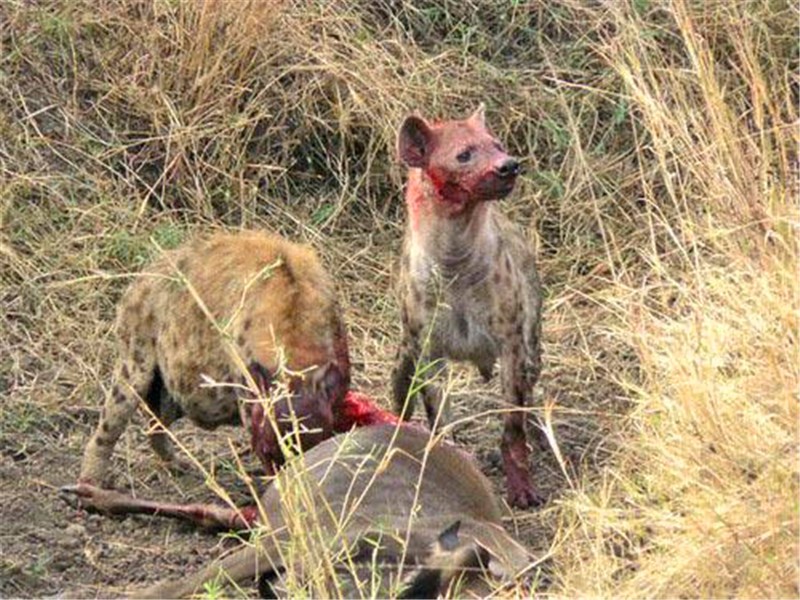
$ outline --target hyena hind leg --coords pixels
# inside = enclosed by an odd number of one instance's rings
[[[152,413],[149,423],[148,437],[151,447],[159,459],[165,463],[169,463],[180,469],[189,466],[181,464],[176,458],[173,445],[167,430],[171,424],[183,416],[181,408],[172,398],[166,388],[159,368],[155,367],[153,376],[144,399],[146,404]]]

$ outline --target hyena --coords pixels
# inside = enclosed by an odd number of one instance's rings
[[[351,379],[347,337],[332,281],[312,249],[263,232],[217,233],[190,243],[166,254],[133,282],[120,302],[116,324],[118,355],[112,391],[107,398],[96,429],[85,450],[78,482],[102,486],[107,474],[111,453],[141,399],[160,422],[153,422],[148,435],[154,452],[165,461],[173,460],[173,450],[165,428],[184,415],[206,429],[244,422],[251,430],[253,449],[269,473],[284,459],[277,438],[291,427],[290,414],[293,410],[301,425],[300,445],[309,447],[358,421],[367,424],[374,415],[357,404],[349,407],[345,401]],[[254,397],[245,384],[256,383],[262,395],[269,391],[280,364],[290,373],[289,392],[273,405],[277,431],[273,428],[262,403],[244,401]],[[202,386],[204,377],[222,384]],[[84,494],[83,504],[91,504],[91,494]]]
[[[317,535],[331,542],[331,549],[342,557],[341,571],[334,560],[331,588],[344,597],[359,597],[366,588],[379,597],[393,597],[401,568],[408,574],[399,586],[397,598],[436,598],[458,589],[462,596],[486,597],[501,583],[509,583],[530,566],[531,556],[502,526],[502,509],[488,481],[468,455],[444,440],[431,445],[430,433],[417,427],[381,425],[359,429],[324,441],[278,473],[278,485],[270,485],[261,498],[262,516],[270,533],[258,537],[255,544],[244,547],[199,572],[132,593],[132,597],[151,598],[189,597],[202,591],[208,582],[226,580],[235,583],[258,582],[262,597],[276,597],[271,584],[284,568],[292,569],[302,582],[320,581],[319,561],[302,552],[286,553],[294,535]],[[109,492],[107,509],[114,513],[136,512],[196,520],[196,514],[213,515],[225,525],[235,521],[238,510],[215,506],[197,511],[204,506],[158,503]],[[282,499],[308,496],[306,517],[312,525],[307,532],[297,525],[297,505],[288,504]],[[361,582],[359,587],[351,587],[353,577]]]
[[[510,505],[526,508],[540,500],[530,478],[525,411],[541,369],[541,327],[542,293],[532,250],[524,237],[496,208],[493,201],[510,195],[520,171],[520,163],[508,154],[499,140],[486,128],[483,104],[467,119],[431,123],[418,116],[409,116],[403,122],[398,135],[398,154],[409,169],[406,196],[408,217],[401,262],[399,286],[403,335],[393,376],[393,393],[396,410],[406,419],[413,413],[415,388],[410,388],[416,374],[424,373],[422,394],[429,422],[443,424],[450,420],[450,411],[438,388],[426,381],[446,369],[443,359],[471,361],[487,381],[491,377],[495,361],[500,358],[503,396],[513,410],[506,414],[501,447]]]

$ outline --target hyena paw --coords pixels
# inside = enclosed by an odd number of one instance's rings
[[[160,461],[163,465],[171,474],[180,476],[188,474],[194,470],[194,464],[189,460],[185,458],[177,456],[173,456],[169,459]]]
[[[542,505],[545,499],[536,489],[528,477],[510,477],[508,480],[507,498],[509,505],[515,508],[524,509],[530,508]]]

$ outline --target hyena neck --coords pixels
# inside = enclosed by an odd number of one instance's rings
[[[408,233],[410,243],[415,253],[423,254],[437,266],[443,276],[448,279],[456,278],[462,282],[473,284],[480,282],[487,276],[499,242],[494,221],[494,208],[491,202],[473,202],[456,210],[449,207],[446,202],[437,197],[437,190],[420,169],[410,169],[406,198],[409,222]]]

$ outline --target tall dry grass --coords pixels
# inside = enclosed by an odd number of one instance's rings
[[[796,103],[790,88],[792,73],[764,28],[767,5],[720,3],[700,10],[686,1],[671,2],[667,24],[674,43],[665,46],[642,34],[648,25],[640,13],[617,8],[609,12],[619,33],[600,50],[620,78],[642,128],[634,148],[648,221],[638,253],[646,269],[633,277],[619,270],[603,303],[619,319],[609,333],[635,348],[639,372],[621,374],[620,382],[636,403],[620,443],[618,460],[565,502],[560,513],[560,582],[566,595],[790,597],[797,595],[797,513],[798,333]],[[666,246],[659,245],[660,232],[668,233]]]
[[[550,586],[539,591],[561,596],[797,596],[798,479],[797,88],[797,11],[783,1],[635,0],[595,4],[572,0],[541,2],[274,2],[170,1],[6,1],[0,7],[0,203],[3,320],[2,377],[9,407],[1,418],[5,431],[20,431],[68,406],[90,405],[109,373],[107,354],[113,304],[125,282],[155,250],[177,244],[195,231],[212,226],[265,227],[309,240],[322,252],[340,283],[350,325],[359,384],[383,396],[398,328],[390,287],[402,221],[401,172],[393,156],[394,128],[408,110],[437,116],[462,115],[484,100],[495,130],[526,163],[527,174],[506,210],[531,233],[547,284],[545,404],[564,464],[560,490],[541,514],[551,541]]]

